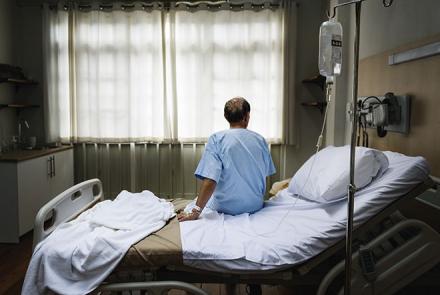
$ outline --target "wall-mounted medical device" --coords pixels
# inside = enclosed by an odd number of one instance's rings
[[[387,131],[408,134],[410,125],[410,107],[411,99],[409,95],[395,95],[390,92],[382,96],[376,96],[360,97],[358,101],[359,119],[359,123],[360,127],[369,128],[377,128],[378,136],[383,137],[386,135]]]

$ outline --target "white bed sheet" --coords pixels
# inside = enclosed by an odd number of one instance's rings
[[[131,245],[163,227],[169,219],[175,215],[173,205],[169,202],[158,198],[151,192],[130,193],[123,190],[113,201],[107,200],[101,202],[72,221],[62,224],[56,228],[54,232],[36,246],[23,283],[22,294],[52,294],[51,290],[56,294],[88,294],[96,288],[111,272],[118,264]]]
[[[277,270],[301,263],[317,255],[344,237],[347,211],[347,204],[346,200],[330,204],[321,204],[297,198],[289,194],[286,190],[282,190],[273,198],[265,203],[265,207],[254,214],[243,214],[236,216],[230,216],[205,209],[199,220],[180,223],[184,264],[193,267],[215,271],[230,271]],[[354,221],[355,227],[365,222],[389,204],[408,192],[429,176],[429,168],[425,159],[421,157],[409,157],[395,152],[384,152],[389,160],[389,168],[379,179],[375,179],[370,185],[359,191],[355,194]]]

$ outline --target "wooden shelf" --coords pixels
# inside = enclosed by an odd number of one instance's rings
[[[309,102],[302,102],[301,105],[307,107],[314,107],[319,109],[321,113],[322,114],[324,110],[327,105],[327,102],[323,101],[313,101]]]
[[[24,104],[0,104],[0,109],[5,108],[13,108],[18,110],[26,108],[38,108],[39,106],[40,105]]]
[[[25,79],[7,78],[0,78],[0,83],[10,83],[18,85],[34,85],[38,84],[38,82],[34,80]]]
[[[309,78],[304,79],[302,82],[305,83],[310,83],[318,85],[323,91],[325,88],[326,78],[324,76],[320,75],[316,75],[316,76]]]

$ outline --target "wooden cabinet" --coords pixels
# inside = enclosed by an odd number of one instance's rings
[[[37,157],[20,161],[0,161],[0,225],[0,242],[18,242],[20,236],[33,229],[33,226],[36,214],[41,207],[55,196],[73,185],[73,149],[69,148]]]

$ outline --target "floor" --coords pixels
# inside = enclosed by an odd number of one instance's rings
[[[20,294],[23,281],[27,266],[31,256],[32,240],[32,231],[21,237],[19,244],[0,244],[0,294]],[[399,292],[398,295],[417,294],[440,294],[440,264],[435,268],[418,279]],[[295,292],[287,287],[262,285],[263,295],[306,294],[313,294],[316,292],[307,291],[307,288],[300,291],[295,288]],[[205,290],[210,294],[215,294],[222,295],[226,294],[226,286],[217,284],[196,284],[200,287]],[[242,295],[248,294],[245,285],[238,285],[236,288],[236,295]],[[175,295],[186,294],[183,292],[175,291],[171,291],[169,295]]]
[[[32,253],[31,251],[32,247],[32,232],[30,232],[21,237],[19,244],[0,244],[0,294],[21,294],[21,288],[26,270]]]

